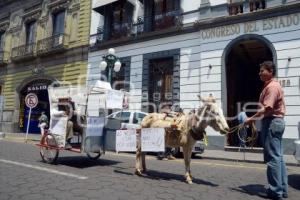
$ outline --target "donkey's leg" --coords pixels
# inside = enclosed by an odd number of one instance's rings
[[[193,182],[192,183],[192,178],[190,170],[190,164],[191,160],[192,148],[188,146],[183,146],[183,151],[185,166],[185,175],[186,181],[188,184],[192,184]]]
[[[142,172],[145,173],[146,171],[146,158],[145,160],[146,153],[144,152],[141,153],[141,159],[142,157],[141,161],[142,159]]]
[[[140,135],[137,135],[137,141],[136,156],[136,165],[135,174],[138,175],[142,175],[142,159],[141,144],[141,140]]]

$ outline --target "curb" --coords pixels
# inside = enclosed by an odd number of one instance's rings
[[[252,163],[261,164],[265,164],[264,161],[258,160],[247,160],[230,158],[221,158],[213,157],[205,156],[201,156],[202,159],[215,160],[220,160],[233,162],[237,162]],[[300,164],[296,163],[286,162],[286,166],[293,166],[300,167]]]
[[[9,134],[1,133],[0,131],[0,139],[3,139],[11,141],[26,142],[25,139],[26,135],[24,134],[13,134],[7,133]],[[27,142],[39,142],[40,140],[40,138],[36,138],[40,136],[36,136],[28,135],[27,140]]]

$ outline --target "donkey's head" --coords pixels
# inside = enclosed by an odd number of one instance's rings
[[[211,93],[208,97],[202,97],[198,94],[199,99],[203,102],[203,106],[198,109],[196,113],[197,118],[197,122],[196,127],[199,128],[206,128],[207,126],[211,126],[214,130],[220,132],[221,134],[225,134],[229,131],[229,127],[224,116],[222,109],[217,104],[215,99]]]

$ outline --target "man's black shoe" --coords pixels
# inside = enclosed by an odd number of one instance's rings
[[[279,197],[274,194],[270,189],[267,189],[266,192],[267,198],[274,200],[282,200],[282,197]]]

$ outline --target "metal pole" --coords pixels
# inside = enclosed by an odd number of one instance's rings
[[[111,86],[112,82],[111,84],[112,79],[111,75],[112,77],[112,67],[111,67],[109,62],[106,63],[109,63],[108,68],[109,68],[108,71],[109,69],[108,74],[108,81],[110,84]]]
[[[26,133],[25,142],[27,142],[27,139],[29,130],[30,120],[31,116],[31,112],[32,108],[30,107],[28,118],[27,127]]]

